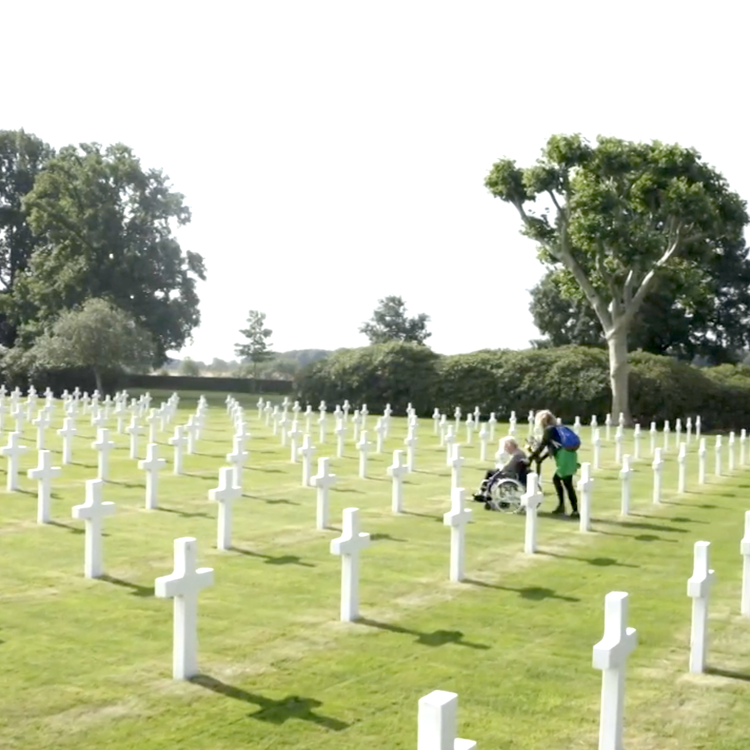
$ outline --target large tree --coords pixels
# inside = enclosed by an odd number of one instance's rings
[[[522,218],[523,233],[537,243],[541,260],[551,266],[565,268],[573,285],[570,294],[581,293],[593,309],[602,328],[609,354],[613,414],[623,413],[630,422],[628,391],[628,339],[632,326],[656,280],[669,270],[679,271],[690,285],[701,286],[701,269],[728,248],[742,242],[742,232],[749,219],[744,201],[730,189],[724,177],[704,162],[695,150],[658,142],[637,143],[601,136],[593,146],[579,136],[551,136],[535,165],[521,170],[510,158],[495,162],[484,182],[492,194],[513,206]],[[533,210],[538,198],[541,210]]]
[[[52,148],[35,136],[21,131],[0,131],[0,345],[11,346],[15,343],[16,327],[8,319],[9,302],[14,289],[16,278],[26,270],[32,253],[39,243],[29,227],[23,201],[33,188],[37,177],[53,155]]]
[[[94,372],[98,392],[103,393],[102,373],[107,370],[146,367],[153,357],[153,342],[149,334],[140,327],[130,314],[112,305],[105,300],[91,298],[80,307],[63,312],[55,321],[36,341],[29,354],[35,365],[44,368],[90,368]]]
[[[742,351],[750,342],[750,262],[743,244],[732,251],[716,255],[711,262],[701,267],[702,281],[697,284],[678,270],[667,269],[654,283],[631,327],[629,337],[629,348],[691,360],[699,356],[714,364],[739,361]],[[579,344],[606,347],[606,337],[593,309],[583,294],[568,295],[572,280],[564,268],[549,271],[532,291],[530,308],[536,326],[546,338],[543,343],[553,346]]]
[[[65,147],[49,161],[24,201],[29,226],[39,240],[25,273],[17,280],[13,294],[15,315],[19,322],[38,321],[41,325],[90,298],[105,298],[128,313],[154,337],[156,359],[163,361],[169,349],[181,349],[200,320],[195,282],[205,278],[204,262],[199,254],[182,250],[173,233],[176,227],[188,223],[191,217],[182,195],[171,190],[167,177],[159,170],[143,168],[131,149],[119,143],[104,149],[96,143]]]
[[[423,313],[413,317],[407,317],[405,301],[400,296],[387,296],[379,301],[370,321],[363,324],[359,330],[368,337],[371,344],[387,343],[394,341],[408,342],[422,344],[432,335],[427,329],[427,324],[430,320],[429,316]]]
[[[270,349],[269,339],[274,332],[265,326],[266,314],[256,310],[251,310],[248,315],[246,328],[239,330],[245,340],[235,345],[235,355],[247,362],[252,362],[253,376],[257,381],[258,373],[258,367],[260,363],[269,359],[274,354]]]

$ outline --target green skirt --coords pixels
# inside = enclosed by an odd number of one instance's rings
[[[577,452],[563,449],[557,451],[555,456],[556,468],[557,466],[556,474],[561,478],[565,478],[576,474],[578,467],[578,459]]]

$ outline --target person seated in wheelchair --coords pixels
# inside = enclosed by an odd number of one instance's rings
[[[490,500],[490,493],[493,486],[502,479],[510,479],[518,482],[525,487],[529,464],[526,454],[520,447],[513,436],[507,436],[500,441],[500,452],[505,454],[509,457],[503,465],[487,471],[479,490],[474,496],[474,502],[484,502],[486,507]]]

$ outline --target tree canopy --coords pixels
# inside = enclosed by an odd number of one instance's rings
[[[432,335],[427,329],[427,324],[430,319],[428,315],[422,313],[412,317],[407,317],[405,301],[400,296],[387,296],[379,301],[370,321],[363,324],[359,330],[368,337],[371,344],[378,344],[398,341],[410,343],[423,344]]]
[[[112,305],[105,300],[92,298],[86,301],[80,308],[64,311],[43,335],[38,338],[29,353],[36,366],[49,369],[68,368],[91,368],[95,374],[98,390],[102,392],[102,372],[122,368],[132,368],[147,365],[153,359],[153,342],[149,334],[140,327],[130,314]]]
[[[559,278],[569,298],[586,299],[600,323],[609,352],[613,413],[621,412],[629,419],[627,351],[633,324],[656,281],[670,270],[678,273],[692,298],[705,286],[705,267],[731,248],[744,247],[743,230],[748,221],[745,202],[730,189],[724,177],[702,160],[698,151],[660,142],[638,143],[600,136],[594,146],[578,135],[552,135],[535,165],[522,169],[510,158],[495,162],[484,182],[491,193],[516,209],[522,221],[522,233],[537,243],[540,259],[549,266],[567,271]]]
[[[196,282],[206,277],[203,261],[199,254],[183,250],[172,232],[191,220],[182,195],[171,190],[166,176],[159,170],[143,168],[131,149],[121,144],[103,148],[96,143],[65,147],[47,160],[22,202],[25,221],[35,240],[34,250],[13,284],[10,309],[13,320],[35,331],[64,311],[80,305],[90,298],[105,298],[126,312],[154,337],[156,359],[163,361],[169,349],[181,349],[200,320]]]
[[[258,365],[262,362],[270,358],[273,354],[269,347],[269,340],[274,331],[265,327],[266,314],[252,309],[248,315],[246,328],[239,331],[246,341],[235,345],[235,355],[246,361],[251,362],[253,366],[253,374],[257,379]]]

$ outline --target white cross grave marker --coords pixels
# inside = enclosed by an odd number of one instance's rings
[[[309,487],[311,475],[312,459],[316,450],[314,446],[311,445],[309,434],[305,434],[303,438],[303,444],[299,451],[302,456],[302,486]]]
[[[464,578],[465,532],[466,525],[472,521],[472,511],[464,507],[465,490],[461,488],[452,490],[451,503],[451,511],[444,514],[443,519],[444,525],[451,527],[450,577],[452,582],[461,582]]]
[[[403,464],[403,451],[396,449],[393,453],[393,464],[387,468],[388,475],[392,477],[392,513],[397,514],[401,513],[403,508],[403,483],[404,477],[409,471],[408,466]]]
[[[483,425],[479,432],[480,450],[480,462],[487,462],[487,445],[488,447],[489,434],[486,428]]]
[[[591,499],[594,481],[591,477],[591,464],[587,462],[581,465],[581,478],[577,485],[578,489],[581,494],[580,503],[580,532],[588,532],[591,527]]]
[[[630,456],[626,454],[623,458],[622,468],[619,474],[621,481],[621,515],[626,516],[630,515],[630,478],[633,472],[630,466]]]
[[[621,465],[622,461],[622,446],[624,437],[623,430],[622,426],[618,425],[615,435],[615,462],[617,466]]]
[[[180,476],[183,472],[183,453],[187,443],[187,438],[182,425],[175,426],[174,436],[167,441],[174,449],[174,462],[173,473]]]
[[[699,457],[699,484],[705,484],[706,480],[706,454],[707,456],[706,441],[705,437],[699,440],[699,449],[698,453]]]
[[[722,474],[722,436],[717,434],[715,441],[715,476],[720,477]]]
[[[209,490],[209,501],[218,503],[217,534],[217,550],[231,550],[231,537],[234,502],[243,496],[241,486],[237,484],[235,473],[231,467],[222,467],[219,474],[219,488]]]
[[[329,494],[330,488],[337,482],[337,475],[329,473],[329,457],[318,458],[318,473],[310,478],[310,484],[317,489],[316,503],[316,528],[319,530],[325,530],[329,524]]]
[[[526,483],[526,491],[522,497],[521,502],[526,511],[525,532],[524,551],[527,555],[536,553],[537,547],[537,526],[538,516],[537,511],[543,500],[543,496],[539,489],[538,475],[534,472],[530,472],[527,476]]]
[[[64,428],[57,430],[57,434],[62,437],[62,465],[69,465],[72,461],[72,457],[73,437],[78,433],[73,417],[65,417],[63,423]]]
[[[710,569],[710,542],[698,541],[694,547],[694,565],[692,577],[688,580],[687,593],[689,597],[693,599],[691,627],[689,669],[690,673],[702,673],[705,668],[708,637],[708,615],[710,591],[715,579],[715,572]]]
[[[359,610],[359,562],[360,552],[371,544],[370,534],[359,531],[359,508],[347,508],[343,510],[342,535],[330,541],[330,553],[341,556],[342,562],[340,616],[341,621],[353,622],[358,618]]]
[[[743,558],[742,581],[741,610],[741,614],[746,617],[750,617],[750,511],[745,512],[745,524],[744,535],[740,545],[740,553]]]
[[[19,444],[20,435],[17,431],[9,434],[8,440],[8,444],[0,449],[0,455],[7,457],[7,491],[15,491],[18,487],[18,481],[19,460],[21,456],[28,452],[29,448]]]
[[[344,451],[346,432],[346,424],[343,418],[338,421],[337,425],[334,431],[337,439],[337,450],[336,454],[338,458],[344,457]]]
[[[416,447],[418,440],[415,431],[410,431],[406,438],[403,440],[406,447],[407,463],[406,463],[408,471],[412,474],[415,470],[415,461]]]
[[[52,466],[52,453],[48,450],[40,450],[38,456],[39,460],[38,467],[28,470],[27,475],[29,479],[37,481],[38,485],[37,523],[42,524],[50,523],[51,480],[61,475],[61,468]]]
[[[233,452],[227,454],[226,459],[232,466],[234,477],[234,484],[242,488],[243,486],[243,474],[244,464],[249,456],[249,452],[242,449],[241,439],[235,436],[233,443]]]
[[[86,498],[85,503],[72,507],[72,518],[85,521],[85,546],[84,575],[88,578],[97,578],[101,576],[103,571],[102,552],[102,525],[104,518],[115,513],[115,504],[111,502],[102,502],[103,480],[86,480]]]
[[[642,437],[640,424],[635,424],[633,431],[633,439],[634,443],[633,458],[635,460],[639,460],[641,455],[640,446],[641,437]]]
[[[457,738],[457,721],[458,699],[457,694],[440,690],[436,690],[420,699],[418,705],[418,729],[417,750],[476,750],[478,744],[471,740]]]
[[[299,443],[300,438],[303,437],[303,433],[299,428],[297,420],[293,420],[291,428],[288,433],[288,435],[290,442],[290,461],[293,463],[297,463],[298,459]]]
[[[734,431],[729,432],[728,445],[728,469],[730,473],[734,471],[735,467],[735,444],[736,440]]]
[[[746,465],[746,451],[747,433],[746,429],[742,429],[740,435],[740,452],[739,465],[744,468]]]
[[[150,443],[147,448],[146,459],[138,462],[138,468],[146,472],[146,484],[145,505],[146,509],[156,509],[158,502],[158,472],[162,470],[166,465],[166,460],[158,457],[159,447],[157,443]]]
[[[461,444],[453,444],[452,458],[450,463],[451,473],[451,491],[453,492],[461,486],[461,469],[465,460],[460,454]]]
[[[367,478],[367,470],[368,452],[371,444],[367,439],[367,431],[363,430],[357,446],[359,453],[359,477],[363,479]]]
[[[213,584],[213,568],[197,568],[197,542],[194,537],[177,538],[174,543],[174,573],[155,579],[155,596],[161,598],[174,598],[173,648],[173,679],[186,680],[198,674],[197,657],[198,644],[197,631],[197,616],[198,594],[200,590]]]
[[[662,459],[662,448],[656,448],[652,465],[653,473],[653,489],[652,502],[655,504],[660,504],[661,500],[662,482],[662,474],[664,466],[664,463]]]
[[[601,446],[602,442],[601,440],[599,428],[594,429],[593,448],[593,466],[594,470],[599,470],[601,466]]]
[[[105,428],[98,428],[98,439],[92,443],[92,447],[98,452],[98,474],[97,478],[104,481],[108,480],[109,472],[109,454],[115,448],[115,443],[109,439],[109,429]]]
[[[637,644],[637,630],[627,626],[628,616],[628,594],[624,592],[610,592],[605,598],[605,614],[604,637],[593,647],[593,667],[602,671],[602,682],[599,739],[598,750],[623,750],[623,724],[625,689],[625,674],[627,661]]]
[[[678,493],[683,494],[686,490],[686,469],[687,447],[687,443],[683,442],[680,445],[678,455]]]
[[[131,421],[129,426],[124,430],[130,435],[130,458],[134,460],[138,459],[138,436],[143,433],[143,428],[140,424],[138,416],[134,414],[131,417]]]
[[[376,423],[375,429],[376,437],[376,453],[380,455],[383,451],[383,446],[385,435],[387,431],[387,426],[385,421],[381,418],[379,418]]]
[[[663,447],[664,449],[664,453],[667,453],[670,449],[670,423],[667,419],[664,423],[663,433],[664,441]]]
[[[32,422],[37,429],[36,446],[38,450],[43,450],[45,447],[45,442],[46,430],[49,425],[49,419],[45,411],[40,411],[37,418]]]
[[[650,454],[653,458],[656,448],[657,430],[656,422],[651,422],[650,427]]]

